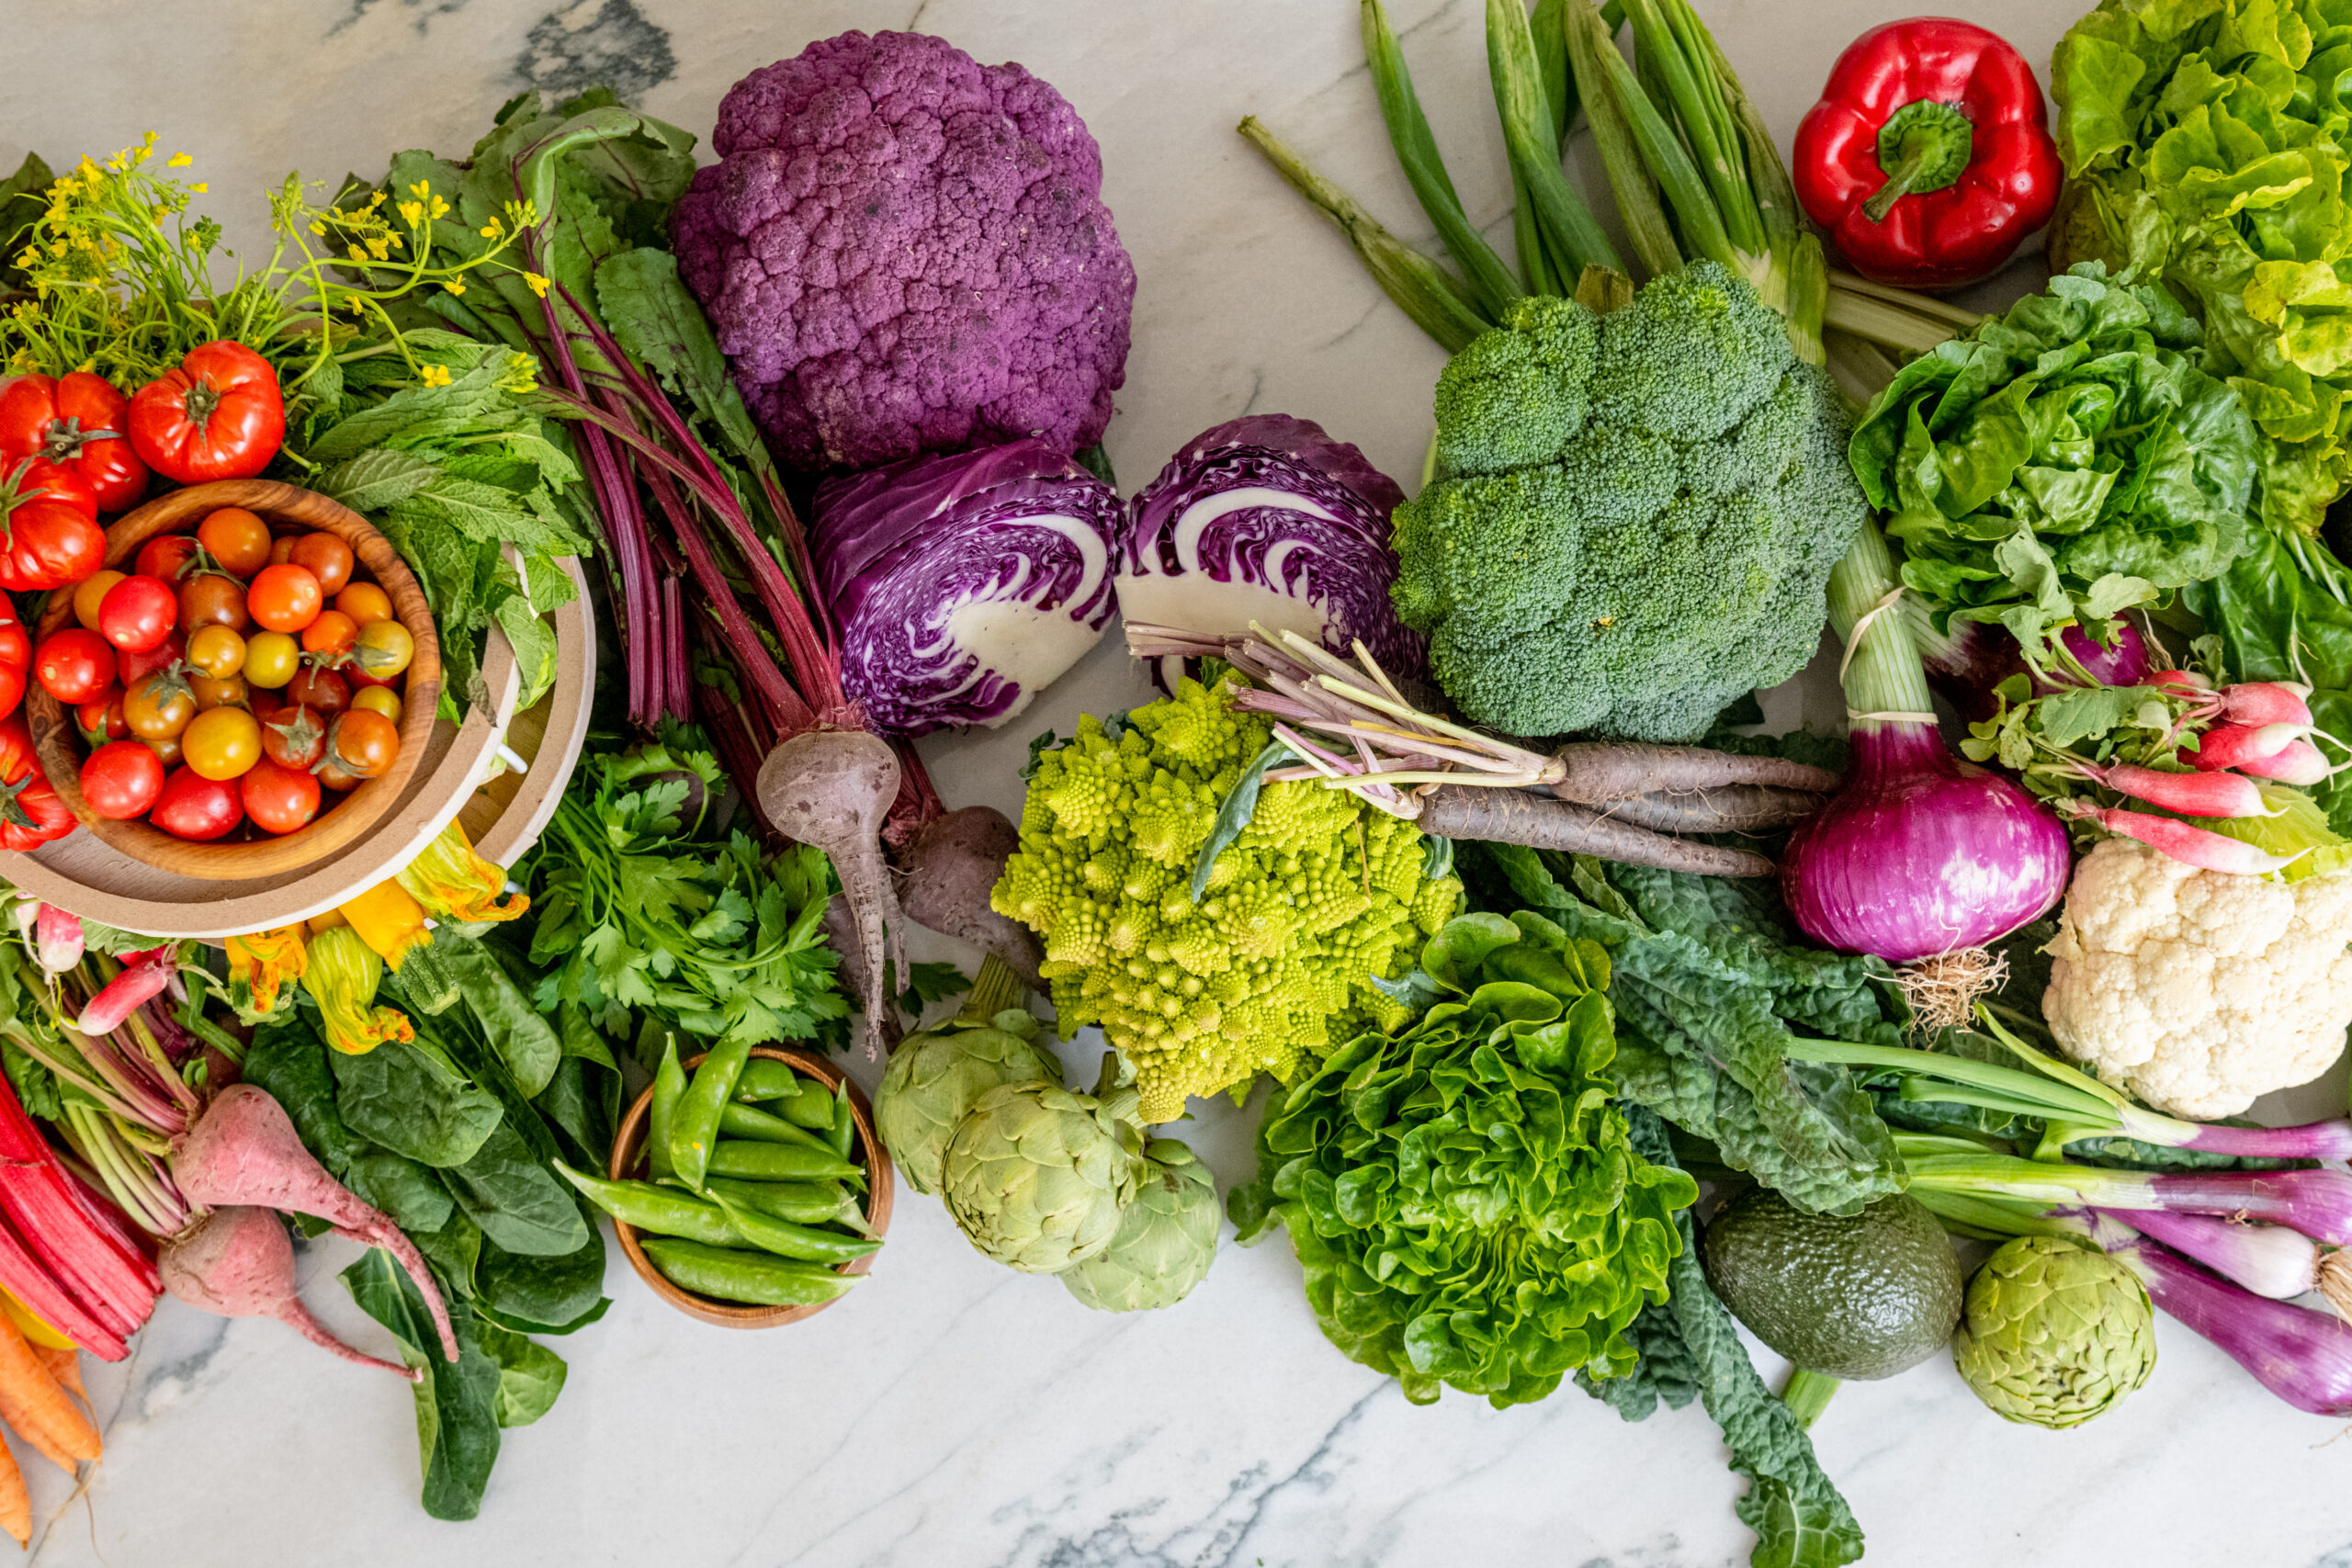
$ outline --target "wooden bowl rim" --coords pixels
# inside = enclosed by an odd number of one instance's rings
[[[361,784],[314,821],[291,834],[235,844],[184,840],[139,819],[109,820],[92,810],[79,788],[80,750],[61,703],[34,682],[28,685],[24,701],[28,727],[47,780],[83,827],[111,848],[154,869],[207,880],[244,880],[297,872],[345,849],[378,826],[399,801],[427,750],[437,717],[442,684],[437,629],[420,584],[391,542],[362,515],[319,492],[273,480],[218,480],[168,491],[118,519],[107,531],[106,566],[113,569],[153,538],[175,533],[197,514],[232,506],[344,538],[389,595],[415,646],[404,683],[399,753],[388,773]],[[62,627],[72,612],[72,593],[52,590],[33,633],[36,643]]]
[[[839,1068],[816,1053],[796,1046],[761,1045],[751,1048],[752,1058],[780,1061],[833,1090],[847,1081],[854,1130],[865,1150],[869,1183],[864,1209],[867,1223],[876,1238],[886,1235],[893,1202],[894,1168],[874,1128],[871,1105],[862,1089]],[[729,1303],[684,1290],[666,1279],[644,1255],[634,1226],[614,1218],[614,1230],[632,1268],[667,1305],[707,1323],[741,1330],[772,1327],[801,1321],[845,1298],[797,1305],[771,1306]],[[650,1085],[638,1096],[618,1123],[606,1170],[612,1180],[638,1179],[646,1156],[642,1147],[652,1091]],[[835,1272],[856,1275],[868,1273],[879,1250],[836,1267]],[[690,1072],[708,1055],[706,1051],[684,1059],[681,1065]]]

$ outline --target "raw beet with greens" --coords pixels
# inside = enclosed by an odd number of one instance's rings
[[[1115,492],[1084,468],[1035,440],[1025,439],[972,453],[918,457],[820,487],[810,548],[819,584],[841,628],[842,688],[882,733],[913,737],[952,725],[1001,725],[1093,646],[1114,606],[1112,585],[1124,509]]]
[[[1246,417],[1213,427],[1185,445],[1134,499],[1118,593],[1125,620],[1212,634],[1245,634],[1254,620],[1275,631],[1291,629],[1340,653],[1360,638],[1387,671],[1419,678],[1425,668],[1425,641],[1400,624],[1389,598],[1398,564],[1389,543],[1391,513],[1405,500],[1399,488],[1351,444],[1336,440],[1311,421],[1271,413]]]

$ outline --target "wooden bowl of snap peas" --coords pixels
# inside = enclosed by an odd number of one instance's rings
[[[673,1308],[707,1323],[732,1328],[763,1328],[798,1322],[833,1303],[831,1300],[796,1305],[753,1305],[722,1300],[684,1290],[666,1277],[645,1254],[637,1227],[615,1218],[613,1228],[631,1266],[655,1293]],[[893,1201],[894,1168],[874,1128],[870,1101],[854,1082],[847,1083],[847,1091],[856,1145],[867,1177],[862,1217],[876,1240],[886,1233]],[[638,1097],[619,1123],[608,1165],[609,1179],[617,1181],[643,1179],[647,1167],[647,1137],[654,1090],[650,1087]],[[841,1070],[813,1053],[792,1047],[759,1046],[751,1049],[751,1061],[781,1064],[834,1095],[846,1080]],[[854,1276],[867,1273],[877,1252],[836,1266],[836,1272]],[[697,1054],[680,1064],[690,1073],[707,1057]]]

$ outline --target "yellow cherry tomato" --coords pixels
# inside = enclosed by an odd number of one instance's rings
[[[247,683],[241,676],[235,675],[219,679],[193,673],[188,676],[188,685],[199,713],[224,706],[247,707],[250,700]]]
[[[207,780],[223,781],[239,777],[251,769],[262,755],[260,728],[253,714],[242,708],[222,706],[198,713],[181,737],[187,765]]]
[[[345,586],[335,595],[334,606],[360,626],[393,619],[393,609],[388,593],[378,584],[367,581],[354,581]]]
[[[99,607],[107,591],[126,579],[126,573],[113,570],[103,570],[83,581],[73,592],[73,602],[76,619],[83,627],[93,632],[100,632]]]
[[[210,625],[200,627],[187,639],[187,660],[198,672],[216,681],[225,681],[241,673],[246,658],[246,640],[237,632],[225,626]]]
[[[287,685],[300,670],[300,646],[291,634],[264,630],[247,640],[242,674],[251,685],[276,691]]]
[[[360,629],[353,652],[353,660],[357,670],[368,677],[386,681],[405,672],[413,659],[414,646],[413,637],[398,620],[371,622]]]
[[[371,711],[380,714],[396,726],[400,724],[403,711],[402,698],[390,687],[363,687],[352,698],[351,708]]]

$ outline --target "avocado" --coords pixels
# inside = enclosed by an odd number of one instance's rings
[[[1843,1379],[1870,1380],[1895,1375],[1943,1350],[1954,1331],[1962,1306],[1963,1279],[1949,1240],[1929,1210],[1909,1195],[1888,1196],[1849,1217],[1804,1213],[1770,1189],[1755,1188],[1726,1207],[1705,1231],[1702,1257],[1710,1283],[1729,1310],[1765,1344],[1798,1366]]]

